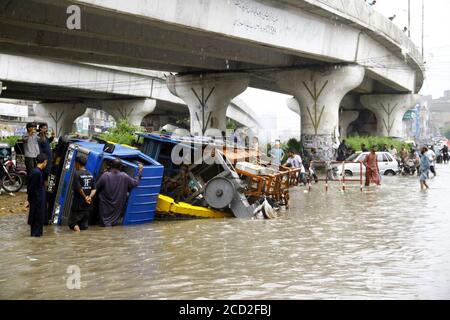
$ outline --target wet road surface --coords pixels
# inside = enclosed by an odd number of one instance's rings
[[[334,185],[327,194],[323,185],[314,185],[311,193],[305,193],[303,187],[294,189],[291,194],[292,208],[277,220],[245,220],[235,219],[213,220],[163,221],[139,226],[104,229],[95,226],[80,234],[74,234],[64,227],[46,226],[43,238],[30,238],[25,214],[0,215],[0,299],[79,299],[83,298],[142,299],[310,299],[315,298],[338,299],[355,298],[396,299],[450,299],[450,166],[437,165],[438,177],[430,181],[431,191],[420,192],[417,177],[384,177],[382,188],[371,187],[360,194],[359,184],[343,193]],[[69,290],[67,284],[69,279],[68,266],[78,266],[81,273],[81,290]]]

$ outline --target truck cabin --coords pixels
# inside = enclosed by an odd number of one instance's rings
[[[57,190],[55,205],[53,211],[53,222],[61,225],[66,225],[70,213],[73,197],[72,185],[75,168],[75,160],[78,155],[84,155],[87,159],[86,169],[92,173],[96,181],[100,178],[102,174],[110,169],[112,161],[116,158],[121,159],[122,165],[121,171],[125,172],[131,177],[135,177],[137,174],[139,162],[144,166],[141,180],[139,185],[131,190],[128,195],[128,200],[122,214],[123,225],[148,222],[153,220],[157,201],[161,185],[163,168],[160,164],[144,154],[135,149],[117,145],[111,153],[105,152],[105,145],[93,142],[77,142],[69,146],[63,164],[63,168],[61,174],[61,178]],[[100,218],[98,208],[98,196],[94,200],[94,209],[90,218],[90,224],[98,224]]]

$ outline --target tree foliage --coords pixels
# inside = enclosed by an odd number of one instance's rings
[[[126,119],[122,119],[117,122],[115,127],[108,129],[108,131],[99,135],[100,138],[104,140],[116,143],[129,145],[133,145],[136,140],[135,132],[142,130],[139,126],[135,126],[131,124]]]
[[[286,144],[286,150],[284,151],[289,152],[287,151],[292,150],[294,151],[298,154],[302,154],[301,153],[302,150],[300,141],[294,138],[292,138],[288,140]]]
[[[227,129],[236,130],[239,126],[238,122],[230,118],[227,118],[227,123],[226,127]]]
[[[390,148],[392,144],[399,152],[403,145],[409,149],[412,147],[403,141],[394,139],[388,137],[368,136],[356,136],[354,137],[350,137],[346,139],[346,144],[356,151],[361,151],[361,144],[365,144],[368,149],[373,145],[377,146],[378,151],[386,144]]]
[[[13,146],[23,137],[19,136],[10,136],[2,139],[0,139],[0,142],[4,143],[8,143],[11,146]]]

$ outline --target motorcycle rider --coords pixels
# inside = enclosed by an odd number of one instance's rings
[[[449,149],[447,145],[446,146],[445,144],[441,150],[443,157],[443,161],[446,165],[450,160]]]
[[[408,151],[404,145],[402,145],[402,148],[400,152],[400,159],[402,164],[404,164],[407,160],[409,155]]]
[[[441,149],[437,148],[438,149],[434,149],[436,156],[436,162],[440,164],[441,163],[443,162],[443,158],[442,154]]]
[[[414,174],[414,173],[417,169],[417,173],[419,171],[420,163],[420,158],[418,154],[415,149],[412,149],[406,161],[402,164],[403,168],[403,174]],[[413,162],[410,164],[409,166],[409,162]]]

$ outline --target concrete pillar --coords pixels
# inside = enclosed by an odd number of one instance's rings
[[[154,111],[156,104],[156,100],[152,99],[134,99],[132,100],[108,100],[97,102],[96,105],[100,107],[104,111],[111,115],[117,122],[121,119],[127,119],[130,124],[137,126],[141,126],[142,121],[145,116]]]
[[[339,112],[340,102],[347,93],[360,85],[364,77],[364,68],[359,66],[335,66],[331,67],[309,68],[281,72],[276,75],[276,80],[279,87],[296,98],[300,105],[302,140],[304,146],[308,148],[315,147],[322,160],[331,160],[334,156],[334,152],[333,147],[337,142],[339,135]]]
[[[191,134],[196,135],[202,135],[210,128],[214,128],[222,131],[226,131],[226,111],[232,99],[244,91],[249,86],[249,76],[244,73],[219,73],[215,74],[181,75],[168,76],[167,83],[170,92],[184,101],[187,105],[189,109],[191,126]]]
[[[398,137],[403,137],[403,127],[402,120],[406,111],[414,107],[420,97],[419,95],[411,94],[386,94],[384,95],[367,95],[361,96],[361,102],[363,106],[373,112],[377,119],[377,135],[381,136]]]
[[[339,122],[341,130],[340,131],[340,137],[344,139],[348,137],[348,131],[349,125],[357,119],[359,115],[359,111],[342,110],[340,113],[339,118]]]
[[[300,116],[300,106],[296,98],[289,98],[286,100],[286,104],[290,110],[296,113]]]
[[[75,121],[78,117],[83,115],[86,110],[86,106],[82,104],[76,103],[44,103],[35,105],[34,110],[36,114],[35,120],[45,122],[48,124],[49,129],[54,129],[56,136],[59,136],[71,133]]]
[[[301,123],[301,115],[300,106],[297,100],[293,97],[294,98],[288,98],[286,102],[287,105],[289,109],[299,115],[300,119],[299,123],[300,141],[301,139],[302,128]]]

